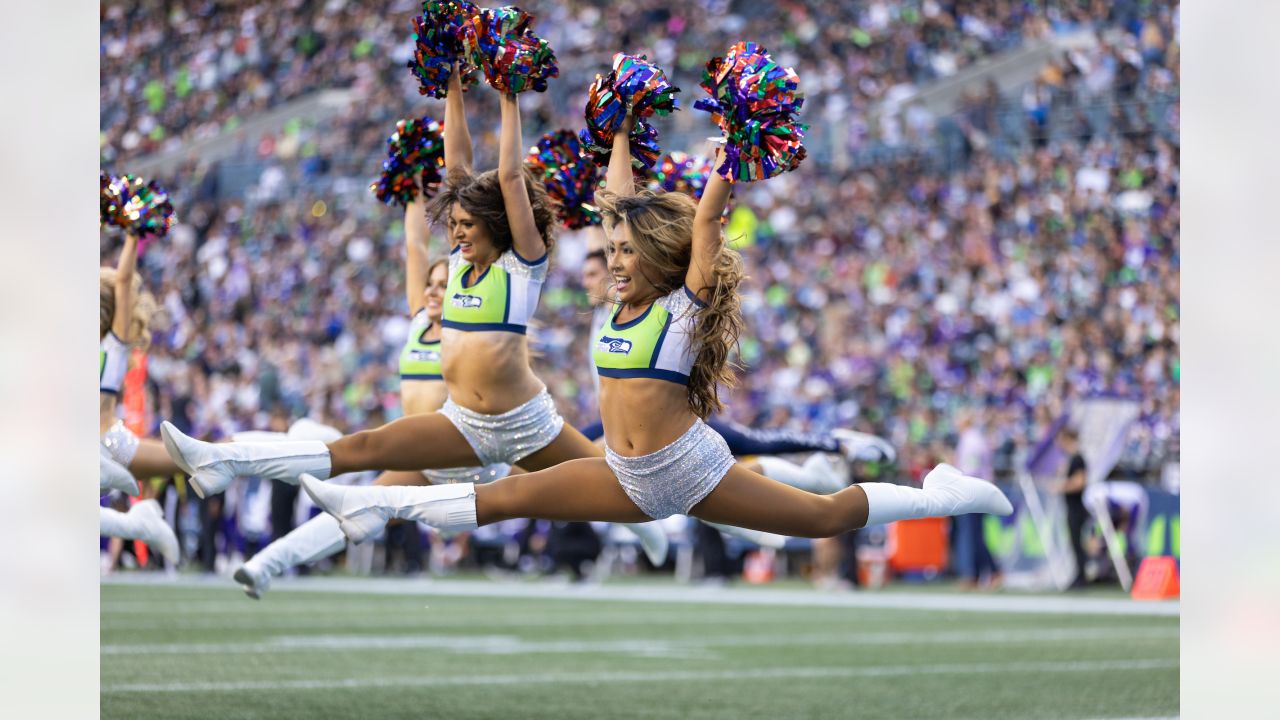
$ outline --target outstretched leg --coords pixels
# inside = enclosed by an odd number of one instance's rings
[[[477,526],[514,518],[528,518],[569,521],[598,521],[638,523],[650,520],[628,497],[603,458],[571,460],[546,470],[509,477],[481,486],[465,483],[424,487],[380,487],[348,488],[322,482],[305,474],[300,479],[303,488],[318,506],[337,517],[344,534],[354,543],[376,534],[390,519],[405,519],[423,522],[442,531],[470,530]]]
[[[775,482],[735,464],[712,492],[690,511],[692,515],[708,521],[753,528],[785,535],[816,538],[834,536],[853,529],[899,520],[979,512],[1006,516],[1013,511],[1008,499],[992,484],[980,479],[965,476],[953,466],[942,464],[926,475],[923,489],[884,483],[863,483],[826,496],[815,495]]]
[[[409,471],[473,466],[481,464],[467,440],[452,422],[440,412],[399,418],[376,429],[354,433],[328,444],[332,464],[331,473],[336,474],[372,470]]]
[[[293,440],[259,443],[205,443],[186,436],[170,423],[161,423],[161,434],[167,454],[191,479],[191,484],[201,498],[221,492],[239,475],[254,475],[294,483],[302,473],[324,478],[345,473],[372,470],[413,471],[478,465],[479,461],[469,443],[448,418],[438,413],[401,418],[375,430],[359,432],[327,444],[318,440]]]

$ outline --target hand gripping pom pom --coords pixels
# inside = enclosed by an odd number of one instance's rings
[[[103,227],[116,227],[140,237],[164,237],[176,221],[176,216],[167,191],[154,181],[149,181],[130,175],[116,177],[100,172],[100,222]]]
[[[464,89],[476,82],[475,71],[477,64],[471,51],[476,45],[474,38],[475,28],[474,19],[480,12],[476,6],[465,0],[428,0],[422,4],[423,14],[413,18],[414,55],[407,65],[420,82],[419,94],[440,98],[446,97],[450,78],[456,61]]]
[[[566,227],[572,229],[599,224],[601,220],[598,210],[593,204],[595,190],[599,182],[599,169],[584,153],[575,134],[570,130],[559,130],[544,135],[530,151],[526,163],[542,181],[552,199],[559,203],[559,216]]]
[[[483,9],[475,22],[476,54],[482,60],[486,78],[490,85],[501,92],[514,94],[531,90],[543,93],[547,88],[547,79],[557,77],[559,73],[554,52],[547,41],[534,34],[531,28],[534,19],[532,15],[515,7],[505,7],[497,9]]]
[[[386,204],[407,205],[417,197],[420,183],[424,200],[434,195],[443,180],[444,150],[441,124],[427,115],[419,119],[408,119],[397,122],[396,132],[387,139],[388,155],[382,166],[382,176],[369,187],[378,200]]]
[[[802,143],[807,126],[796,121],[794,117],[804,103],[798,77],[793,69],[779,66],[761,46],[751,42],[740,42],[732,46],[726,56],[713,58],[707,63],[701,86],[710,96],[695,102],[695,108],[709,112],[727,140],[723,161],[715,171],[730,182],[766,179],[796,168],[807,154]]]
[[[648,62],[646,56],[632,56],[619,53],[614,56],[612,69],[608,75],[598,75],[588,90],[588,101],[585,111],[586,129],[581,132],[581,140],[598,164],[607,165],[611,154],[614,135],[629,112],[636,120],[629,140],[634,164],[638,168],[652,168],[659,154],[658,132],[646,119],[656,114],[665,115],[678,109],[676,94],[680,88],[671,85],[660,68]]]

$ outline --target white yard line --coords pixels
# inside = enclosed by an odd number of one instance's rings
[[[1166,659],[1100,661],[936,664],[932,665],[896,665],[842,668],[820,667],[786,667],[712,671],[645,671],[542,673],[489,675],[316,679],[285,681],[264,681],[141,683],[106,685],[101,688],[101,693],[150,693],[235,692],[254,690],[312,690],[421,687],[590,684],[628,682],[654,683],[828,678],[837,679],[931,675],[962,675],[1136,671],[1177,669],[1178,661]]]
[[[1088,615],[1179,616],[1179,601],[1150,602],[1086,597],[1000,594],[911,593],[886,591],[827,593],[811,590],[775,590],[763,588],[703,588],[649,585],[570,586],[547,583],[506,583],[478,580],[446,580],[374,578],[306,578],[282,579],[272,586],[272,593],[299,592],[355,593],[385,595],[441,596],[671,603],[871,608],[975,612]],[[103,585],[161,585],[169,587],[226,589],[230,581],[215,577],[182,577],[173,580],[146,574],[133,574],[103,578]]]
[[[556,641],[524,639],[505,635],[362,635],[358,634],[303,636],[281,635],[254,642],[105,644],[101,646],[101,655],[214,654],[257,654],[262,653],[329,652],[335,650],[390,650],[427,649],[464,654],[602,653],[660,656],[686,655],[690,652],[705,652],[714,648],[843,645],[858,647],[877,645],[1000,644],[1086,642],[1090,644],[1142,640],[1178,640],[1178,628],[1038,628],[1022,630],[985,630],[890,632],[845,632],[736,635],[690,639],[630,638]]]

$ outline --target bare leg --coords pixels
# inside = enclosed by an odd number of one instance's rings
[[[333,475],[370,470],[388,470],[405,471],[472,466],[481,464],[465,438],[447,417],[437,412],[398,419],[377,429],[359,432],[342,438],[328,445]]]
[[[570,460],[549,469],[505,478],[476,488],[477,525],[483,525],[514,518],[527,518],[566,521],[598,521],[639,523],[651,520],[626,495],[616,477],[602,458]]]
[[[751,472],[741,465],[734,465],[713,491],[692,509],[690,514],[708,521],[762,530],[788,536],[817,538],[833,536],[865,525],[868,514],[867,496],[860,487],[852,486],[831,495],[817,495],[796,489]]]
[[[130,472],[137,477],[145,479],[155,477],[169,477],[183,472],[181,468],[172,460],[166,451],[162,442],[152,438],[141,438],[134,456],[129,465]]]
[[[341,530],[352,541],[359,542],[376,534],[392,518],[420,521],[444,531],[460,531],[511,518],[529,518],[571,521],[643,522],[649,519],[625,494],[613,473],[602,458],[571,460],[547,470],[504,478],[488,484],[461,483],[426,487],[379,487],[349,488],[323,482],[305,473],[299,479],[302,487],[318,506],[338,518]]]

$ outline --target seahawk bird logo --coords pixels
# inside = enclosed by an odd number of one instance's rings
[[[456,293],[452,298],[452,302],[455,307],[462,308],[480,308],[482,305],[482,297],[460,293]]]
[[[624,338],[617,338],[606,336],[602,336],[598,342],[598,349],[602,352],[617,354],[629,355],[633,346],[632,342]]]

